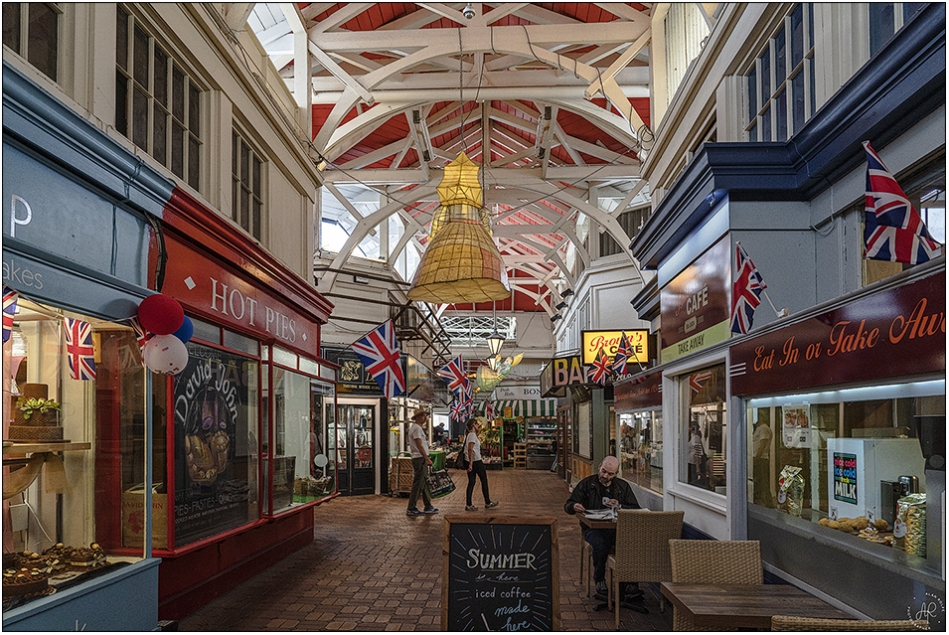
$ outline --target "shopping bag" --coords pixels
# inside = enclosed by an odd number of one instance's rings
[[[453,480],[446,470],[435,471],[429,472],[426,478],[430,489],[432,498],[439,498],[448,495],[456,489]]]

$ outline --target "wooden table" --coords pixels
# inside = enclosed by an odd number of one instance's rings
[[[756,585],[728,585],[661,582],[661,591],[676,607],[692,620],[695,626],[725,628],[747,627],[770,630],[772,615],[786,615],[804,617],[842,619],[854,619],[854,617],[791,585],[766,584]]]
[[[616,520],[596,520],[587,518],[584,513],[577,513],[576,515],[582,524],[593,529],[610,529],[615,530],[617,525]]]

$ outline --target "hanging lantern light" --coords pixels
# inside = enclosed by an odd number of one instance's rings
[[[438,188],[440,205],[433,216],[429,237],[429,243],[418,267],[413,285],[407,295],[410,300],[437,303],[472,303],[490,301],[505,298],[510,294],[505,266],[490,234],[490,220],[487,210],[482,207],[482,193],[478,177],[479,168],[462,152],[457,158],[446,166],[443,178]]]
[[[487,359],[487,363],[489,367],[492,371],[497,371],[500,363],[500,355],[493,355]]]

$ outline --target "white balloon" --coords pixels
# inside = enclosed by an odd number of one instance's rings
[[[326,466],[328,463],[328,457],[324,454],[317,454],[314,458],[314,462],[316,466],[321,468]]]
[[[159,374],[174,375],[180,373],[188,363],[189,355],[186,345],[179,339],[173,335],[156,335],[147,342],[143,350],[143,357],[146,367],[152,371]]]

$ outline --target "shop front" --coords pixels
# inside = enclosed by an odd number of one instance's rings
[[[366,372],[364,364],[357,354],[350,348],[326,346],[322,350],[325,358],[339,366],[337,389],[338,393],[338,422],[331,425],[328,433],[330,469],[336,469],[338,481],[338,491],[342,496],[378,493],[379,465],[385,465],[392,451],[397,451],[400,435],[398,429],[391,431],[385,399],[376,381]]]
[[[151,290],[148,277],[149,240],[174,186],[5,63],[3,71],[3,272],[4,296],[3,389],[3,529],[4,563],[3,594],[3,629],[35,631],[68,630],[154,630],[158,623],[159,561],[139,533],[122,544],[121,522],[127,512],[135,516],[137,532],[152,533],[152,518],[162,519],[168,504],[158,495],[146,496],[153,488],[151,431],[164,434],[163,403],[147,404],[149,374],[144,370],[135,336],[127,321]],[[119,493],[99,490],[101,477],[134,481],[139,487],[129,509],[123,509]],[[121,445],[106,437],[104,430],[115,430]],[[154,525],[156,536],[165,525]]]
[[[760,541],[764,561],[780,575],[793,577],[874,618],[914,617],[921,606],[935,608],[928,614],[932,630],[945,630],[944,528],[945,510],[945,256],[828,304],[815,308],[787,323],[733,345],[729,351],[732,398],[736,411],[744,413],[743,435],[747,441],[747,538]]]
[[[330,465],[328,436],[336,422],[336,365],[320,357],[320,330],[333,306],[219,215],[177,189],[164,209],[159,247],[149,259],[149,270],[164,293],[178,299],[195,328],[188,346],[190,361],[179,375],[155,380],[155,401],[161,408],[165,428],[155,433],[156,489],[168,498],[167,529],[153,546],[162,558],[159,592],[161,616],[174,620],[314,540],[313,507],[336,495],[336,470]],[[125,489],[125,482],[106,477],[97,480],[101,490]]]

